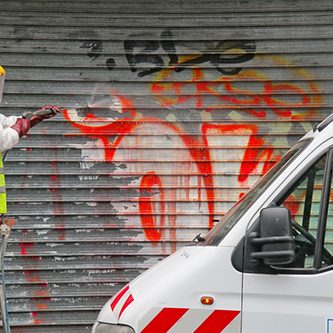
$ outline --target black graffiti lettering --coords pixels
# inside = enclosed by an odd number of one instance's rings
[[[208,54],[208,53],[195,56],[195,57],[187,61],[179,63],[176,67],[176,71],[179,72],[185,69],[185,67],[196,65],[208,62],[215,66],[218,71],[223,74],[228,75],[234,75],[239,73],[243,68],[235,67],[237,68],[232,67],[220,66],[223,65],[238,64],[246,62],[252,60],[256,49],[254,41],[232,40],[234,41],[224,41],[218,44],[213,53]],[[237,53],[232,53],[232,50],[238,50]]]
[[[216,69],[221,73],[225,75],[235,75],[239,73],[243,68],[238,67],[234,68],[225,68],[217,67]]]
[[[153,67],[138,72],[138,77],[142,77],[160,71],[165,65],[164,61],[161,55],[151,53],[158,51],[161,47],[164,52],[169,58],[169,62],[168,65],[171,66],[178,64],[178,57],[175,45],[173,41],[173,37],[170,31],[166,30],[161,33],[161,40],[156,41],[134,40],[128,40],[124,42],[124,47],[126,55],[127,60],[133,73],[138,71],[138,65],[144,63],[153,65]],[[140,50],[136,52],[139,47]]]
[[[138,70],[138,64],[146,63],[151,64],[155,67],[149,68],[142,71],[138,72],[138,77],[142,77],[148,75],[161,70],[164,64],[163,60],[161,56],[156,54],[150,54],[156,51],[160,48],[160,43],[157,41],[150,41],[138,40],[134,41],[132,40],[128,40],[124,42],[124,47],[126,55],[127,60],[130,66],[131,72],[137,72]],[[139,47],[139,51],[135,52]]]
[[[170,60],[168,65],[170,66],[175,65],[178,63],[178,57],[175,45],[173,39],[173,37],[170,31],[166,30],[167,31],[163,31],[161,35],[162,40],[161,41],[161,45],[163,49],[166,53]]]
[[[243,69],[239,67],[232,68],[223,66],[223,65],[238,64],[246,62],[251,60],[255,57],[256,45],[254,41],[234,40],[220,42],[216,49],[216,53],[212,54],[211,58],[211,62],[216,68],[220,73],[227,75],[234,75],[239,73]],[[238,50],[236,54],[235,50]]]
[[[98,40],[92,40],[88,41],[85,41],[80,48],[87,48],[88,50],[87,54],[89,58],[93,61],[99,57],[101,54],[102,56],[103,48],[102,41]]]
[[[113,70],[116,64],[114,59],[112,58],[108,58],[106,61],[106,65],[109,70]]]
[[[208,50],[198,54],[194,54],[186,58],[189,60],[183,60],[177,53],[176,45],[172,33],[168,30],[164,30],[160,36],[160,40],[135,40],[133,35],[129,40],[124,41],[124,47],[127,61],[130,67],[131,71],[141,77],[161,71],[166,65],[163,57],[167,56],[169,59],[167,66],[173,67],[176,72],[180,72],[187,68],[192,68],[200,64],[208,63],[212,65],[221,73],[225,75],[235,75],[243,69],[239,65],[253,59],[255,55],[256,49],[255,41],[251,40],[227,40],[219,42],[214,48],[208,52]],[[109,61],[108,68],[113,69],[116,63]],[[147,68],[143,68],[145,63]]]
[[[194,65],[196,65],[208,62],[210,61],[211,55],[209,54],[201,54],[203,55],[198,55],[191,59],[187,61],[183,62],[177,64],[175,69],[177,72],[181,72],[183,70],[187,67],[191,67]]]

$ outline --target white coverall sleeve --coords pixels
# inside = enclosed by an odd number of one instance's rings
[[[10,126],[14,125],[19,117],[12,116],[8,117],[4,116],[5,115],[0,114],[0,151],[3,152],[7,150],[12,149],[19,141],[19,136],[16,130],[12,129]]]

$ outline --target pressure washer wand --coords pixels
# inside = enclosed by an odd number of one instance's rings
[[[34,112],[27,112],[22,115],[23,118],[31,120],[30,121],[30,127],[32,127],[36,125],[43,120],[46,119],[53,117],[61,111],[61,109],[60,108],[50,107],[51,108],[41,109]]]

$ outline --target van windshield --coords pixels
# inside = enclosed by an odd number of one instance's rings
[[[288,164],[308,145],[311,140],[303,140],[294,145],[281,159],[281,160],[277,163],[250,189],[248,193],[241,198],[226,214],[222,219],[205,237],[205,241],[199,244],[205,246],[217,246],[239,220],[247,210],[261,195],[266,189],[277,177]]]

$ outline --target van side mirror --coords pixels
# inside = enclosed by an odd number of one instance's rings
[[[288,209],[283,207],[269,207],[264,209],[260,212],[259,223],[259,232],[251,232],[248,236],[251,244],[255,250],[250,253],[251,261],[262,261],[265,265],[272,266],[282,266],[290,264],[295,260],[295,246],[292,233],[292,223],[290,213]]]

